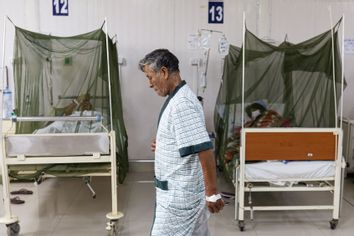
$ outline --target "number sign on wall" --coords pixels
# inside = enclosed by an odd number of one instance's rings
[[[68,16],[69,14],[68,1],[70,0],[54,0],[52,1],[53,5],[53,15],[56,16]]]
[[[208,9],[208,23],[211,24],[223,24],[224,20],[224,3],[222,2],[209,2]]]

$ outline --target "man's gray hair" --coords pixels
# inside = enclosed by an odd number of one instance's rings
[[[167,68],[169,73],[179,72],[179,61],[176,56],[166,49],[156,49],[148,54],[142,59],[140,60],[139,65],[140,70],[144,71],[144,66],[146,65],[150,67],[153,71],[158,72],[162,67],[166,67]]]

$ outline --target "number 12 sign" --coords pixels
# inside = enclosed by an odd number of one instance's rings
[[[68,1],[70,0],[54,0],[52,1],[53,5],[53,15],[56,16],[68,16],[69,11],[68,10]]]
[[[208,9],[208,23],[211,24],[209,23],[219,24],[223,24],[224,18],[224,6],[223,2],[209,2]]]

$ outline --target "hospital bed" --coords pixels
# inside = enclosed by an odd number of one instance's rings
[[[109,165],[103,172],[87,173],[84,176],[104,176],[111,175],[111,193],[112,211],[106,215],[109,221],[106,229],[113,233],[118,221],[124,215],[118,211],[117,196],[117,177],[116,146],[115,131],[106,131],[106,132],[92,133],[59,133],[37,134],[15,134],[11,131],[3,134],[3,148],[2,153],[5,165],[2,166],[3,190],[5,214],[2,220],[8,227],[8,235],[17,235],[20,229],[19,220],[17,216],[13,214],[10,203],[9,186],[9,168],[15,166],[22,166],[21,169],[25,166],[56,164],[104,163]],[[88,121],[90,118],[93,122],[98,117],[53,117],[50,119],[67,119],[71,121]],[[65,176],[81,176],[69,172]],[[39,118],[31,118],[27,117],[23,120],[36,120]]]
[[[275,211],[282,210],[286,211],[303,210],[332,210],[330,226],[334,230],[338,224],[342,186],[342,180],[345,164],[342,154],[342,125],[338,121],[338,117],[342,117],[343,103],[342,95],[346,84],[342,67],[344,63],[339,50],[338,30],[341,20],[329,30],[321,34],[300,43],[292,44],[286,40],[279,45],[272,45],[263,41],[245,27],[246,18],[244,14],[243,19],[243,37],[242,48],[230,46],[229,54],[225,57],[223,78],[221,83],[215,111],[215,127],[217,135],[216,144],[217,155],[223,171],[235,186],[235,218],[241,231],[245,230],[245,212],[249,212],[252,220],[254,211]],[[252,196],[253,192],[326,192],[333,192],[333,199],[332,204],[324,205],[316,205],[316,198],[312,205],[289,205],[261,206],[253,202]],[[286,122],[281,123],[268,119],[270,125],[260,126],[247,126],[247,105],[256,101],[263,101],[268,109],[276,111]]]
[[[338,223],[340,206],[342,178],[343,170],[345,166],[345,162],[342,157],[342,130],[337,128],[245,128],[241,132],[241,142],[240,163],[235,169],[234,181],[235,189],[235,219],[238,220],[238,224],[240,231],[244,231],[245,227],[244,215],[246,211],[249,211],[252,220],[254,211],[309,210],[332,210],[332,219],[330,222],[331,229],[335,229]],[[315,198],[313,205],[298,205],[254,206],[252,199],[252,192],[294,192],[296,191],[307,192],[322,191],[333,192],[333,203],[329,205],[318,205]],[[248,194],[248,205],[245,201],[245,194]],[[299,183],[308,183],[305,185],[297,183]]]
[[[123,117],[122,104],[119,81],[117,46],[108,35],[107,23],[104,32],[102,28],[84,34],[67,37],[53,36],[29,31],[15,26],[15,41],[13,57],[14,98],[15,104],[13,104],[14,114],[4,122],[12,122],[12,130],[0,128],[2,175],[5,212],[0,222],[6,225],[10,236],[18,235],[20,231],[19,219],[12,211],[10,203],[9,190],[10,178],[19,180],[26,179],[40,184],[42,177],[74,177],[111,176],[112,211],[106,215],[108,222],[106,228],[112,236],[117,233],[117,222],[124,215],[118,211],[117,196],[117,180],[123,181],[128,170],[127,137]],[[56,122],[69,122],[73,124],[82,124],[72,129],[66,129],[66,133],[57,133]],[[89,102],[92,110],[102,113],[84,116],[84,101]],[[91,122],[98,122],[105,128],[92,130]],[[66,107],[75,109],[80,115],[69,116]],[[0,96],[0,117],[2,117],[2,96]],[[54,130],[54,133],[42,133],[47,130]],[[33,131],[41,129],[37,134]],[[6,32],[6,23],[3,31]],[[2,54],[5,55],[5,47]],[[2,85],[0,80],[0,90]]]

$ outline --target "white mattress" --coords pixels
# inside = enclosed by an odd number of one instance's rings
[[[83,134],[37,134],[36,135],[30,134],[24,134],[10,135],[6,137],[6,151],[8,156],[15,157],[18,155],[33,156],[68,156],[87,155],[91,155],[94,153],[109,154],[109,148],[110,142],[108,133],[99,133]]]
[[[261,162],[249,164],[246,164],[245,173],[246,180],[251,180],[258,181],[263,180],[267,181],[288,180],[313,179],[317,179],[334,177],[335,173],[335,161],[290,161],[286,163],[279,161],[269,161],[267,162]]]

